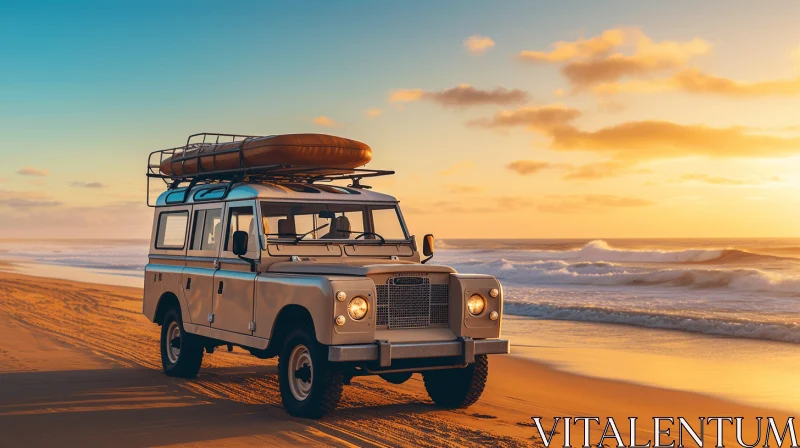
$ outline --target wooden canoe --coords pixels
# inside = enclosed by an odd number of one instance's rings
[[[173,157],[168,158],[161,162],[160,169],[162,174],[170,176],[182,176],[243,168],[250,168],[279,165],[334,168],[347,170],[363,166],[371,160],[372,150],[368,145],[354,140],[325,134],[286,134],[280,135],[250,138],[243,142],[230,142],[207,145],[197,149],[191,149],[185,152],[176,152]]]

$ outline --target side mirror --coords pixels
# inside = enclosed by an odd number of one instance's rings
[[[428,234],[424,236],[423,247],[423,254],[427,257],[434,255],[434,245],[435,239],[432,234]]]
[[[248,242],[249,236],[247,232],[243,231],[235,231],[233,235],[233,245],[232,250],[235,255],[240,256],[244,256],[248,251]]]
[[[424,236],[423,245],[423,255],[427,257],[426,259],[422,261],[423,264],[430,260],[434,253],[434,245],[435,239],[432,234],[428,234]]]

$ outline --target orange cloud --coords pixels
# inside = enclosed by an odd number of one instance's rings
[[[598,83],[614,81],[627,77],[645,77],[666,70],[683,68],[691,58],[707,53],[712,46],[699,37],[687,42],[669,41],[655,42],[638,28],[605,30],[601,35],[588,39],[581,39],[570,42],[556,42],[551,52],[527,51],[520,53],[519,58],[527,61],[557,63],[563,63],[562,72],[572,85],[574,89],[579,90]],[[627,52],[619,51],[612,54],[612,50],[628,50]]]
[[[40,177],[49,175],[49,171],[47,170],[30,167],[24,167],[19,170],[16,173],[20,175],[29,176],[38,176]]]
[[[709,175],[707,174],[697,173],[695,174],[686,174],[680,177],[679,182],[693,181],[722,186],[734,186],[755,185],[762,184],[766,182],[781,182],[784,180],[779,176],[773,176],[766,179],[743,179],[720,176]]]
[[[563,126],[581,116],[581,112],[577,109],[569,108],[558,105],[553,106],[531,107],[525,107],[513,110],[504,110],[497,113],[490,119],[480,119],[467,122],[468,126],[495,128],[521,126],[525,126],[533,130],[547,130],[556,127]]]
[[[749,133],[738,127],[716,128],[700,125],[685,125],[664,121],[641,121],[624,123],[592,131],[584,131],[571,126],[563,126],[551,129],[552,148],[564,150],[583,150],[607,153],[618,159],[637,160],[694,156],[719,157],[782,157],[800,154],[800,138],[787,138]]]
[[[446,107],[464,107],[493,104],[498,105],[507,105],[524,103],[530,99],[528,93],[518,89],[507,89],[501,86],[491,90],[482,90],[469,85],[461,85],[453,88],[437,91],[424,91],[420,89],[415,89],[396,91],[390,96],[390,102],[407,102],[423,100],[432,101]]]
[[[680,91],[701,94],[711,94],[736,97],[780,96],[791,96],[800,95],[800,77],[796,78],[750,82],[734,80],[707,74],[699,70],[693,69],[682,71],[667,79],[647,80],[634,80],[623,82],[605,83],[599,84],[592,88],[594,92],[602,95],[625,93],[653,93],[669,91]]]
[[[554,167],[552,163],[542,161],[522,160],[518,160],[520,161],[515,161],[507,165],[508,169],[517,173],[521,175],[529,175],[534,174],[546,169]]]
[[[687,125],[664,121],[643,121],[627,122],[592,131],[580,130],[572,122],[581,115],[579,110],[558,106],[543,106],[501,111],[491,118],[472,121],[467,125],[493,128],[502,127],[525,127],[551,137],[551,148],[561,150],[583,150],[607,154],[617,161],[631,162],[651,159],[695,156],[718,157],[782,157],[800,154],[800,137],[782,137],[752,133],[741,127],[716,128],[700,125]]]
[[[473,161],[465,160],[467,161],[462,161],[455,164],[446,169],[442,170],[437,173],[442,176],[449,176],[458,174],[462,174],[471,170],[475,165]]]
[[[369,109],[366,111],[366,115],[370,117],[377,117],[381,115],[382,114],[382,110],[377,108],[371,108],[373,109]]]
[[[534,51],[522,51],[518,57],[522,60],[538,62],[562,62],[577,58],[585,58],[603,55],[615,48],[623,45],[630,34],[637,33],[636,30],[611,29],[604,31],[601,35],[587,39],[579,39],[575,41],[559,41],[553,44],[554,49],[550,52]]]
[[[453,184],[448,186],[448,192],[454,194],[470,194],[479,193],[485,190],[485,187],[481,186],[473,185]]]
[[[563,180],[595,180],[620,176],[630,174],[645,174],[653,172],[647,169],[637,168],[631,163],[616,161],[606,161],[579,166],[572,169],[563,176]]]
[[[667,70],[681,68],[693,57],[707,53],[711,48],[710,44],[698,38],[685,43],[672,41],[654,42],[644,35],[637,43],[635,52],[631,55],[613,54],[607,57],[585,61],[573,61],[563,67],[562,72],[575,88],[581,88],[601,82],[613,81],[626,77],[640,77]]]
[[[340,126],[338,122],[328,117],[324,116],[318,116],[313,119],[313,123],[319,126],[328,127],[333,127]]]
[[[551,196],[543,198],[538,204],[538,210],[542,212],[553,213],[595,213],[607,211],[613,208],[630,208],[651,206],[655,204],[653,201],[636,197],[632,197],[611,195],[598,195],[577,195]]]
[[[389,98],[389,102],[410,102],[417,101],[421,99],[425,92],[421,89],[403,89],[399,90],[396,90],[392,92]]]
[[[471,36],[464,40],[463,44],[466,49],[472,54],[481,54],[495,46],[495,42],[490,38],[485,36],[477,35],[477,34]]]

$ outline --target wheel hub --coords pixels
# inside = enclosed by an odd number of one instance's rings
[[[307,347],[301,344],[297,346],[292,350],[288,364],[288,368],[289,384],[292,395],[296,400],[301,401],[307,399],[311,392],[314,374],[313,364],[310,352]]]
[[[181,346],[181,332],[180,327],[177,322],[173,321],[169,324],[166,334],[167,336],[166,340],[167,344],[166,350],[169,361],[173,364],[177,363],[180,356]]]

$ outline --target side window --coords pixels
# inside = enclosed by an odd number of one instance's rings
[[[225,251],[232,252],[233,233],[237,231],[245,231],[249,233],[248,244],[248,254],[251,255],[258,250],[258,240],[257,223],[254,217],[254,210],[252,206],[246,206],[242,207],[232,207],[229,209],[228,226],[225,239]]]
[[[164,212],[160,214],[159,218],[155,245],[157,249],[168,249],[177,250],[185,248],[186,233],[188,221],[188,211],[180,211],[178,212]]]
[[[208,209],[206,210],[199,210],[195,212],[193,224],[193,235],[190,250],[215,250],[220,236],[222,233],[221,225],[222,225],[222,209]]]

